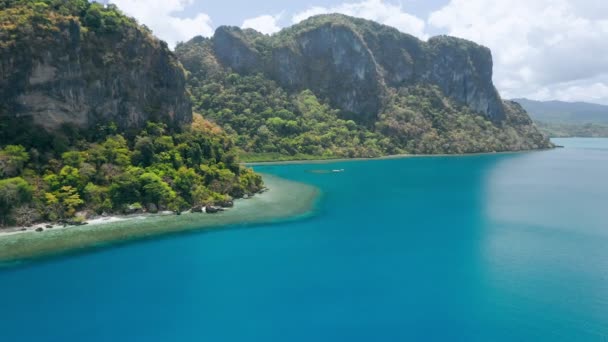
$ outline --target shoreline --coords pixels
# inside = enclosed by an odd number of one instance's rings
[[[548,151],[556,149],[556,147],[539,149],[530,150],[512,151],[490,152],[467,153],[453,154],[399,154],[365,158],[366,157],[350,158],[320,159],[299,159],[279,161],[267,161],[247,162],[242,164],[246,166],[280,165],[299,164],[326,164],[338,162],[363,161],[386,160],[396,159],[417,158],[449,157],[469,157],[489,155],[504,155],[530,153]]]
[[[165,212],[154,214],[145,213],[128,215],[113,215],[105,217],[96,217],[87,221],[84,225],[67,225],[47,223],[36,224],[23,232],[22,227],[13,227],[0,232],[0,268],[36,259],[81,251],[164,235],[205,230],[218,230],[222,228],[288,221],[304,217],[312,213],[320,191],[313,186],[284,179],[274,175],[262,174],[266,185],[269,190],[248,199],[239,199],[235,201],[235,206],[219,213],[212,214],[184,212],[180,215],[170,212]],[[341,162],[416,158],[451,157],[469,157],[501,154],[508,155],[553,150],[554,148],[533,150],[471,153],[463,154],[425,154],[413,155],[409,154],[391,155],[372,158],[351,158],[257,162],[243,163],[248,166],[303,164],[327,164]],[[43,232],[37,232],[35,228],[43,228]],[[53,228],[44,228],[51,224]]]
[[[87,225],[59,227],[38,232],[31,228],[27,231],[6,232],[0,233],[0,267],[20,264],[31,260],[100,248],[164,235],[207,230],[218,230],[222,228],[288,221],[306,217],[312,214],[319,195],[319,190],[313,186],[288,180],[271,175],[263,174],[264,181],[269,190],[248,199],[235,200],[235,206],[222,212],[213,214],[198,213],[168,214],[140,214],[125,216],[112,216],[90,220]]]
[[[80,224],[66,224],[54,222],[43,222],[32,225],[28,227],[8,227],[0,230],[0,239],[5,236],[21,234],[39,234],[51,230],[55,231],[87,226],[94,226],[108,224],[125,221],[132,220],[151,218],[159,216],[168,216],[173,215],[178,216],[174,213],[169,211],[164,212],[160,212],[156,214],[146,213],[133,214],[129,215],[125,214],[118,214],[103,216],[96,216],[90,219],[86,219]],[[40,228],[43,231],[36,231]],[[186,212],[182,212],[184,215]]]

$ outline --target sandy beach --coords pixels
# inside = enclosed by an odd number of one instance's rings
[[[127,216],[116,216],[102,217],[87,221],[87,225],[77,226],[64,226],[54,225],[52,229],[44,228],[47,224],[41,224],[24,231],[17,229],[6,230],[0,233],[0,264],[9,265],[19,261],[72,252],[167,234],[232,226],[240,226],[293,219],[310,214],[319,195],[318,189],[308,185],[290,181],[269,175],[264,175],[264,180],[269,191],[251,198],[237,200],[234,207],[218,214],[186,213],[181,215],[167,214],[146,214]],[[34,230],[39,227],[43,228],[42,233]]]
[[[62,224],[49,222],[43,222],[27,227],[13,227],[5,228],[0,230],[0,240],[3,236],[7,236],[21,234],[38,234],[43,232],[52,230],[55,231],[68,229],[72,229],[76,227],[89,226],[93,226],[109,224],[120,222],[126,222],[136,220],[140,220],[162,216],[175,215],[173,212],[168,211],[164,212],[161,212],[157,214],[149,214],[145,213],[128,215],[117,215],[99,216],[85,220],[82,226]]]

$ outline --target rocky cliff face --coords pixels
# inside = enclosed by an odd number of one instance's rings
[[[419,154],[491,152],[548,148],[552,144],[537,129],[523,110],[515,104],[502,101],[492,82],[492,58],[490,50],[469,41],[445,36],[434,37],[425,42],[392,28],[369,21],[341,15],[323,15],[311,18],[271,36],[234,27],[219,27],[212,38],[198,37],[177,46],[176,55],[191,74],[188,84],[192,94],[196,111],[233,133],[240,148],[247,153],[347,157],[372,157],[381,155],[406,153]]]
[[[445,95],[498,123],[506,118],[505,107],[492,82],[492,57],[489,49],[468,41],[451,37],[439,36],[425,42],[389,27],[372,22],[340,15],[325,15],[312,18],[270,37],[232,27],[220,27],[212,39],[213,50],[222,64],[240,73],[263,72],[285,88],[294,90],[311,89],[318,95],[329,99],[332,104],[344,111],[353,112],[360,121],[372,121],[382,109],[384,97],[389,89],[420,84],[437,85]]]
[[[4,105],[0,110],[0,115],[26,118],[49,130],[53,130],[66,123],[85,128],[101,123],[114,122],[120,129],[141,128],[147,120],[162,121],[173,127],[191,121],[192,116],[190,100],[185,89],[185,73],[180,64],[164,43],[153,37],[150,32],[123,16],[113,8],[105,10],[101,7],[95,12],[78,16],[54,12],[52,6],[38,7],[25,5],[1,10],[3,27],[10,27],[0,34],[0,97]],[[20,20],[26,24],[15,25]]]
[[[438,86],[448,96],[469,107],[475,111],[484,114],[496,122],[504,120],[506,117],[504,105],[492,81],[493,65],[491,51],[487,48],[468,41],[452,37],[441,36],[430,39],[428,43],[430,54],[430,66],[422,74],[422,79]]]

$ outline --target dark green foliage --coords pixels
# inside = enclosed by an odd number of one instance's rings
[[[317,29],[324,26],[345,27],[363,36],[368,35],[385,36],[389,36],[395,40],[403,39],[412,40],[419,40],[411,35],[402,33],[395,28],[387,25],[382,25],[373,21],[348,16],[341,14],[330,14],[328,15],[320,15],[311,17],[297,24],[282,30],[272,42],[273,46],[281,46],[293,44],[295,38],[305,32]]]
[[[23,120],[3,114],[0,103],[0,145],[10,143],[17,145],[28,146],[36,149],[39,151],[45,150],[51,148],[54,140],[54,136],[36,126],[32,125],[31,120]]]
[[[374,157],[389,153],[399,152],[389,147],[389,140],[350,120],[343,119],[340,115],[340,111],[332,108],[319,99],[310,91],[304,91],[294,95],[290,95],[270,80],[259,74],[244,76],[234,73],[219,72],[213,77],[193,77],[190,81],[195,111],[200,112],[205,117],[218,123],[230,134],[234,135],[239,148],[248,154],[275,153],[296,158],[299,154],[325,158],[352,157]],[[178,47],[177,53],[187,53]]]
[[[32,194],[32,187],[21,177],[5,179],[0,180],[0,225],[6,224],[10,216],[12,209],[30,201]]]
[[[259,191],[263,185],[260,176],[241,166],[235,156],[231,139],[216,126],[196,115],[193,125],[168,135],[164,124],[151,123],[135,137],[128,139],[119,134],[109,135],[98,140],[88,141],[82,138],[69,145],[70,150],[60,154],[47,152],[44,156],[29,157],[38,153],[30,146],[30,153],[21,145],[8,145],[0,149],[0,169],[4,174],[0,183],[0,224],[18,224],[31,223],[41,219],[54,221],[71,217],[79,210],[87,210],[98,213],[107,212],[121,213],[139,207],[145,209],[151,205],[162,210],[183,210],[193,205],[224,204],[233,199]]]
[[[0,177],[14,177],[18,175],[22,172],[25,165],[30,158],[24,147],[20,145],[9,145],[0,150]]]

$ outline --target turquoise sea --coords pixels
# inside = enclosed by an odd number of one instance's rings
[[[608,139],[560,139],[555,142],[566,147],[549,151],[455,157],[429,157],[329,163],[255,166],[256,170],[317,186],[322,192],[315,214],[304,220],[228,230],[178,235],[0,269],[0,341],[92,341],[437,341],[608,341]],[[312,170],[344,169],[343,173],[317,173]]]

